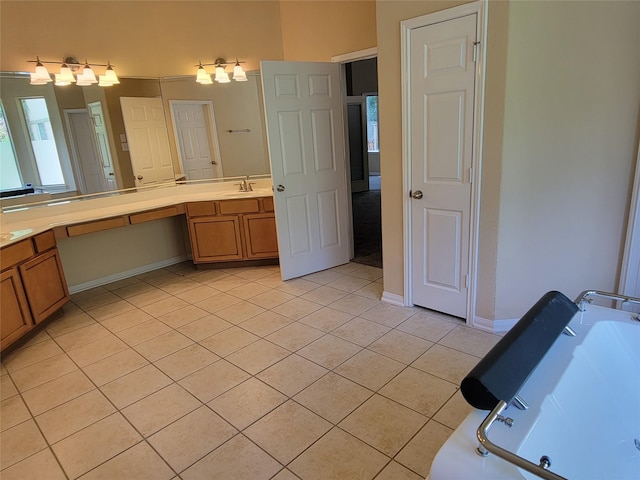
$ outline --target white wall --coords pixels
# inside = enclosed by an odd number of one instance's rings
[[[558,289],[572,298],[582,290],[592,288],[610,291],[616,290],[637,144],[640,97],[640,2],[546,2],[511,1],[509,5],[504,131],[500,203],[495,318],[517,318],[547,290]]]

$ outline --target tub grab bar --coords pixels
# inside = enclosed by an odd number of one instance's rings
[[[520,390],[551,347],[566,328],[579,309],[577,305],[557,290],[546,293],[520,320],[478,363],[461,382],[461,391],[466,401],[475,408],[491,411],[476,431],[477,438],[480,443],[477,451],[482,457],[492,453],[504,460],[547,480],[567,480],[547,469],[550,464],[542,459],[539,466],[522,457],[495,444],[488,439],[488,432],[495,421],[500,421],[511,426],[511,420],[500,415],[506,407],[513,402],[521,408]]]
[[[484,420],[477,430],[477,438],[482,448],[489,452],[494,454],[499,457],[546,480],[567,480],[566,478],[556,474],[553,472],[531,462],[522,457],[499,446],[491,442],[488,437],[488,432],[495,421],[498,421],[501,414],[508,405],[506,401],[500,401]]]
[[[584,307],[585,303],[591,303],[588,297],[599,297],[622,302],[625,303],[631,303],[640,304],[640,298],[633,297],[624,295],[596,290],[585,290],[577,297],[574,303],[579,307],[580,311],[584,311]]]

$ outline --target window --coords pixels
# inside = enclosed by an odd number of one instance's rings
[[[368,152],[379,152],[379,142],[378,119],[378,95],[367,95],[366,100],[367,133]]]
[[[22,182],[16,158],[15,152],[2,101],[0,99],[0,190],[10,190],[22,187]]]
[[[38,170],[41,185],[45,186],[60,185],[64,184],[65,182],[46,104],[45,97],[33,97],[31,98],[21,98],[20,101],[29,133],[31,146]]]

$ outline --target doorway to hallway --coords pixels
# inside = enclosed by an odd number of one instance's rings
[[[380,159],[378,133],[377,58],[370,58],[345,64],[345,69],[348,122],[349,148],[352,201],[354,262],[382,268],[381,200],[380,179]]]

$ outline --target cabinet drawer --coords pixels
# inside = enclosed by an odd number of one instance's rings
[[[129,215],[130,223],[133,225],[154,220],[175,216],[179,215],[179,211],[177,206],[173,206],[149,211]]]
[[[210,216],[215,215],[216,211],[214,201],[204,201],[202,202],[191,202],[186,204],[187,215],[190,217],[203,216]]]
[[[267,212],[274,212],[274,201],[273,197],[264,197],[263,199],[263,203],[264,211]]]
[[[257,198],[250,198],[246,199],[223,200],[219,202],[219,206],[220,214],[224,215],[229,214],[252,213],[258,213],[260,210],[259,202]]]
[[[13,266],[26,260],[34,255],[35,253],[31,239],[26,239],[17,243],[4,247],[0,252],[1,266],[2,270]]]
[[[41,253],[46,251],[56,246],[56,241],[54,233],[51,229],[48,231],[37,235],[33,238],[35,249],[37,253]]]
[[[85,223],[67,227],[67,233],[69,237],[80,235],[116,228],[125,226],[127,223],[125,217],[117,217]]]

